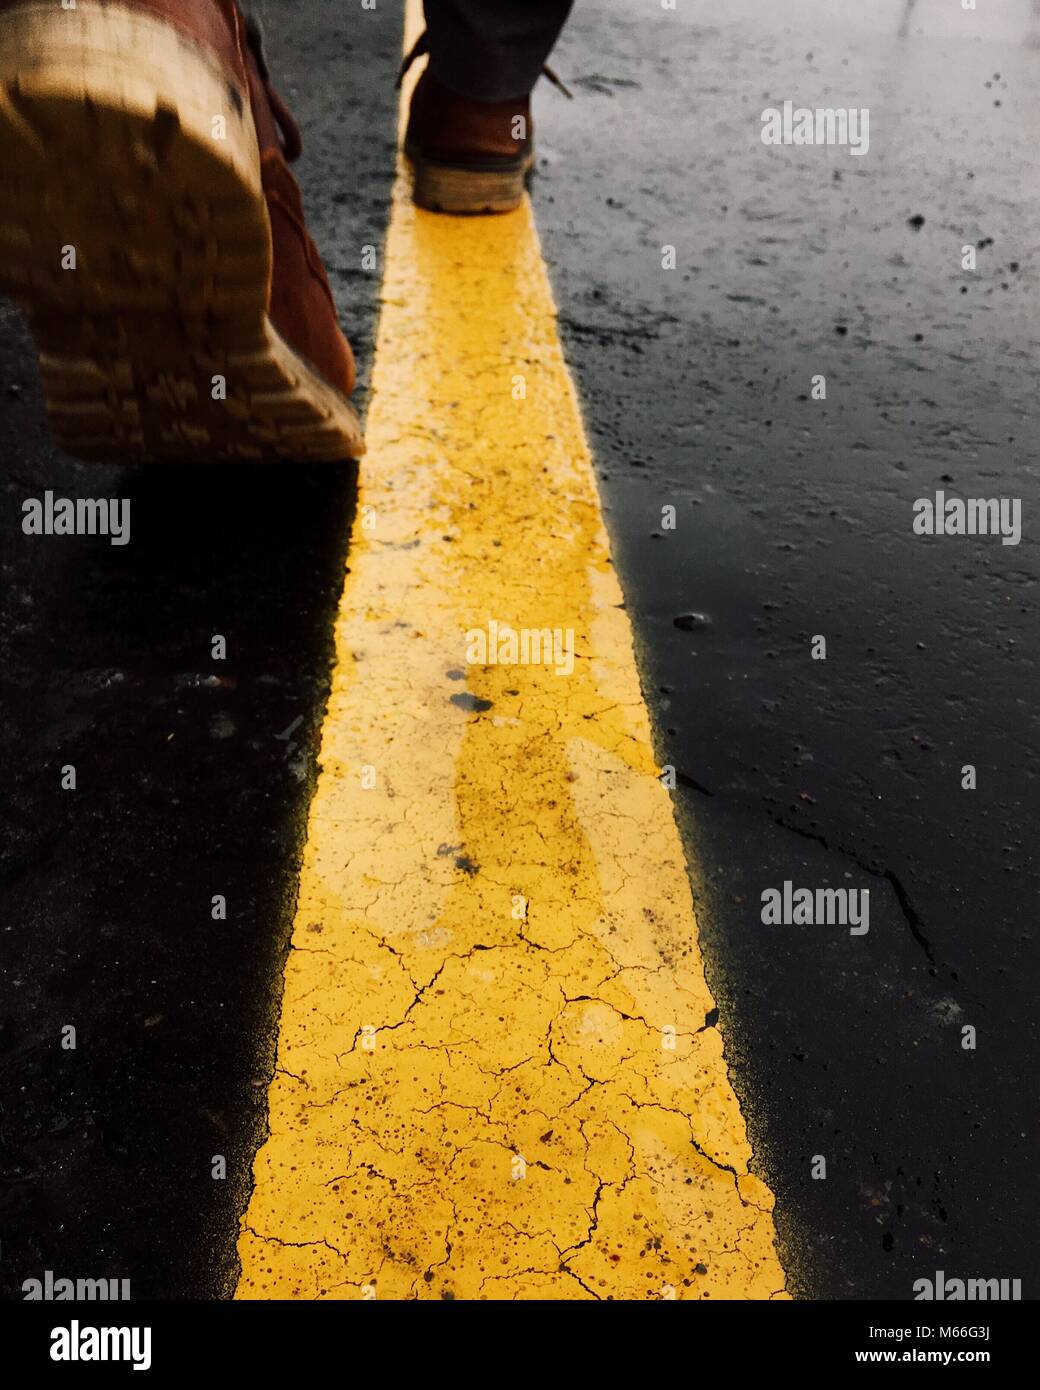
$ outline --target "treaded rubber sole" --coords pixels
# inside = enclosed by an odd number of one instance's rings
[[[521,204],[530,171],[534,163],[534,154],[531,150],[513,167],[483,170],[450,165],[427,158],[413,142],[406,142],[404,151],[413,171],[413,201],[423,209],[458,215],[509,212]]]
[[[52,424],[62,448],[82,458],[122,460],[339,459],[364,453],[360,423],[350,403],[285,342],[267,317],[271,269],[271,235],[248,96],[222,68],[164,21],[115,3],[80,0],[74,10],[33,0],[5,14],[0,27],[0,288],[26,311],[39,351],[44,392]]]

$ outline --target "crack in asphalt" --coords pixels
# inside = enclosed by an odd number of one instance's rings
[[[824,834],[791,824],[778,814],[766,811],[765,813],[772,824],[793,834],[818,844],[829,852],[847,860],[872,877],[887,880],[891,886],[898,906],[912,937],[925,954],[933,973],[939,968],[932,944],[925,933],[923,919],[914,906],[906,887],[894,870],[870,864],[857,852],[830,840]],[[762,808],[745,799],[740,799],[713,790],[676,768],[675,775],[677,784],[711,798],[719,797],[729,808],[749,810],[756,814],[761,813]],[[956,980],[956,972],[944,963],[943,968]]]

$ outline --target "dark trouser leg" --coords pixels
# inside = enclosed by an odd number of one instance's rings
[[[569,14],[574,0],[423,0],[430,45],[430,74],[459,95],[478,101],[497,102],[525,96],[532,90]]]

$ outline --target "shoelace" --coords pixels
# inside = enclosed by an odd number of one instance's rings
[[[416,60],[420,57],[430,53],[428,31],[424,30],[410,51],[403,59],[394,88],[400,88],[404,78]],[[546,64],[542,70],[545,76],[569,99],[573,99],[573,94],[550,66]]]
[[[246,38],[252,53],[282,140],[282,152],[287,162],[291,163],[298,159],[302,151],[302,137],[298,126],[290,111],[273,86],[265,53],[262,27],[258,17],[252,11],[244,14]]]

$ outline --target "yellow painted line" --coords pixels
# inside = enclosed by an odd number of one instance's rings
[[[276,1072],[270,1090],[270,1136],[255,1158],[255,1186],[240,1236],[240,1298],[766,1298],[783,1294],[768,1187],[747,1172],[751,1154],[716,1027],[703,1026],[714,1004],[705,982],[683,852],[658,768],[577,401],[557,337],[554,306],[529,205],[506,217],[455,219],[414,210],[399,171],[390,226],[360,506],[335,633],[337,655],[285,982]],[[574,631],[573,673],[545,664],[467,664],[467,635],[490,626]]]

